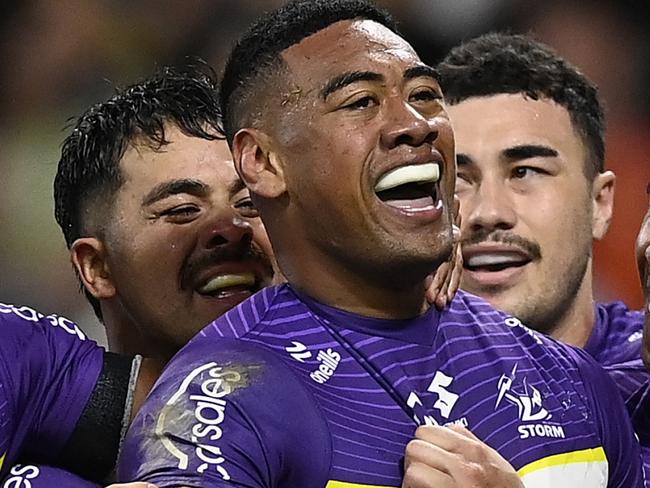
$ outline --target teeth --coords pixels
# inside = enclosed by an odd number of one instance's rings
[[[438,163],[422,164],[403,166],[390,171],[381,177],[375,187],[375,192],[379,192],[410,183],[432,183],[438,181],[440,176],[440,171]]]
[[[201,293],[212,293],[221,289],[239,286],[251,286],[255,284],[255,277],[253,273],[244,273],[242,274],[228,274],[220,275],[212,279],[197,291]]]
[[[483,254],[479,255],[473,256],[467,260],[467,265],[471,267],[476,267],[496,265],[500,265],[512,263],[520,263],[526,260],[520,255],[509,255],[499,254],[495,255]]]

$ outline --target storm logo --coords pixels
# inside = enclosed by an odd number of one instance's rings
[[[520,420],[526,422],[548,420],[552,415],[543,407],[541,393],[533,385],[528,385],[525,376],[522,387],[517,390],[512,386],[516,375],[517,365],[516,362],[510,375],[502,375],[498,382],[498,395],[495,407],[496,410],[504,399],[510,403],[518,407],[518,415]]]
[[[166,432],[166,425],[172,424],[173,420],[168,419],[168,415],[173,418],[178,411],[174,407],[185,399],[188,390],[197,378],[201,381],[199,394],[189,394],[189,400],[193,408],[194,424],[192,425],[190,438],[195,447],[195,453],[198,459],[203,462],[196,468],[197,473],[202,473],[211,466],[225,480],[229,480],[230,476],[224,465],[226,460],[220,447],[213,443],[220,440],[223,434],[221,425],[225,419],[227,403],[225,397],[233,391],[233,385],[238,383],[242,378],[240,373],[231,369],[225,370],[214,362],[210,362],[194,369],[183,381],[178,389],[166,403],[159,416],[155,429],[156,437],[160,439],[165,448],[178,460],[178,469],[188,470],[189,462],[189,456],[179,449],[172,440],[178,437]]]

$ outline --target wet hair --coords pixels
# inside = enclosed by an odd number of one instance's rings
[[[389,14],[365,0],[295,0],[262,17],[252,25],[233,49],[225,68],[221,85],[220,100],[224,116],[224,125],[227,138],[231,145],[235,132],[248,123],[255,114],[260,112],[263,84],[273,76],[281,73],[284,65],[280,56],[281,52],[311,35],[339,21],[357,19],[374,20],[397,33],[396,24]],[[252,109],[250,104],[257,104],[257,110]]]
[[[151,77],[122,89],[117,89],[115,95],[106,101],[93,105],[74,122],[72,132],[64,139],[54,184],[55,218],[62,230],[69,249],[77,238],[93,233],[102,238],[110,218],[112,201],[123,182],[120,161],[129,145],[137,142],[147,144],[156,151],[168,144],[165,134],[165,126],[174,125],[186,135],[209,140],[223,139],[216,78],[212,69],[204,63],[197,62],[181,67],[163,67]],[[100,321],[102,316],[98,301],[84,287],[84,292]],[[90,220],[98,228],[88,229]]]
[[[581,137],[588,152],[584,168],[585,176],[591,181],[600,172],[604,171],[604,160],[605,144],[604,140],[605,124],[604,109],[595,85],[575,67],[561,57],[549,47],[524,35],[490,33],[465,42],[452,49],[437,67],[446,103],[455,104],[472,97],[520,93],[534,100],[550,99],[567,110],[575,130]]]

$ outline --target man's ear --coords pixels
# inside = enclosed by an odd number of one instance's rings
[[[84,286],[92,296],[98,299],[107,299],[115,296],[116,291],[108,265],[106,257],[106,248],[102,241],[93,237],[86,237],[75,240],[70,249],[71,260]]]
[[[592,187],[593,216],[592,217],[592,234],[594,239],[599,240],[604,237],[609,227],[612,218],[614,201],[615,185],[616,175],[611,171],[606,171],[597,175],[594,180]]]
[[[257,129],[245,128],[237,132],[233,140],[232,151],[236,170],[242,180],[251,192],[265,198],[277,198],[286,192],[286,186],[282,161],[278,153],[274,150],[268,135]]]

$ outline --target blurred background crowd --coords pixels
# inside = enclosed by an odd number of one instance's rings
[[[151,74],[158,65],[183,62],[188,56],[201,56],[219,71],[234,40],[258,14],[281,4],[282,0],[115,0],[16,0],[1,2],[0,13],[0,141],[0,302],[30,305],[42,311],[59,313],[79,322],[91,336],[103,342],[103,333],[81,293],[70,264],[64,242],[53,216],[52,184],[63,138],[68,134],[70,121],[91,104],[108,98],[114,89]],[[512,32],[530,32],[583,70],[599,87],[608,109],[608,138],[607,165],[618,174],[614,220],[607,238],[596,246],[595,266],[596,296],[603,300],[622,298],[632,307],[642,306],[633,254],[633,242],[646,207],[646,186],[650,178],[650,34],[646,27],[650,14],[650,1],[640,0],[376,0],[400,21],[401,29],[425,61],[435,64],[455,43],[490,30],[506,29]],[[571,246],[572,236],[567,235],[567,246]]]

